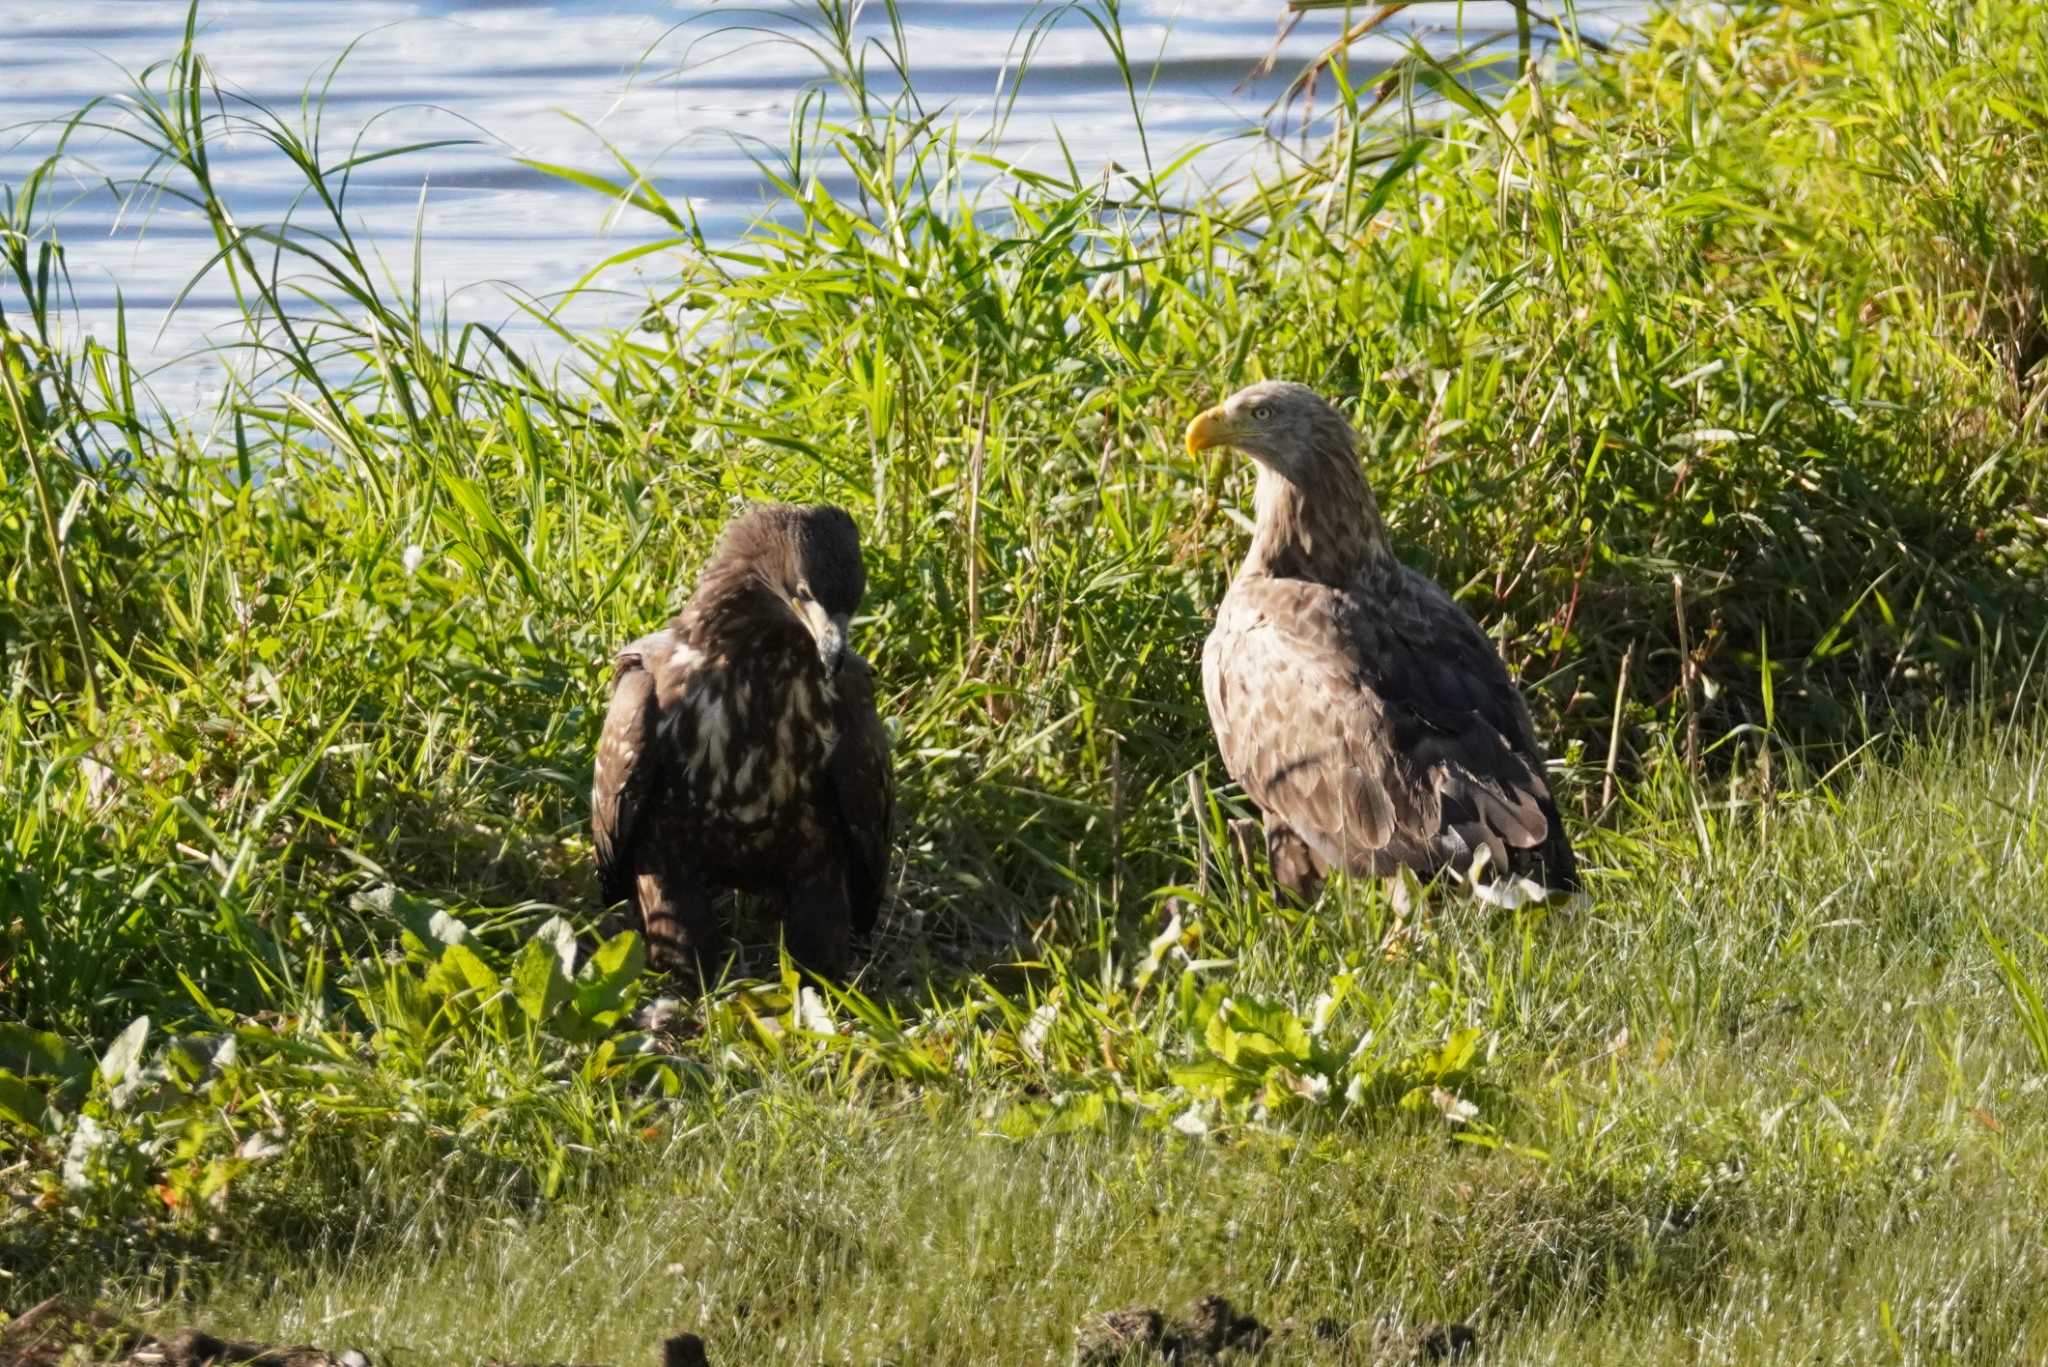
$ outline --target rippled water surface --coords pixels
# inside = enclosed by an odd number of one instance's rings
[[[649,173],[667,196],[690,201],[711,237],[731,237],[765,209],[769,192],[751,155],[785,147],[792,107],[822,70],[790,37],[815,7],[636,0],[203,0],[198,45],[226,90],[298,120],[320,115],[323,159],[445,137],[475,141],[375,163],[355,174],[348,198],[350,224],[381,251],[395,280],[409,279],[417,225],[424,287],[450,295],[454,319],[508,323],[523,341],[545,349],[544,333],[511,306],[511,294],[551,299],[602,257],[660,232],[650,219],[517,163],[520,157],[606,171],[608,141]],[[913,86],[928,109],[942,107],[972,136],[990,136],[1001,110],[1000,150],[1012,160],[1053,167],[1069,151],[1085,173],[1111,162],[1162,164],[1187,145],[1253,130],[1289,75],[1341,31],[1341,12],[1312,13],[1283,43],[1274,75],[1246,80],[1274,43],[1283,0],[1124,0],[1122,26],[1139,85],[1137,115],[1103,35],[1074,8],[1009,0],[905,0],[896,8],[908,36]],[[205,222],[170,202],[123,203],[105,182],[132,177],[148,163],[130,142],[77,132],[54,192],[80,308],[71,326],[106,334],[119,288],[137,349],[162,364],[220,335],[234,308],[221,274],[202,279],[166,326],[165,312],[214,251]],[[121,94],[134,74],[178,50],[187,6],[163,0],[0,1],[0,186],[14,186],[57,145],[60,122],[93,96]],[[305,183],[275,150],[246,135],[214,151],[217,179],[244,224],[281,219]],[[1505,4],[1422,4],[1353,52],[1353,62],[1385,62],[1415,38],[1442,48],[1512,26]],[[626,319],[663,269],[658,254],[615,277],[621,293],[579,299],[565,314],[573,323]],[[166,368],[159,392],[174,405],[208,386],[208,366],[190,362]],[[1236,139],[1199,158],[1191,173],[1215,177],[1242,163],[1252,142]],[[1610,33],[1640,7],[1580,4],[1587,33]],[[885,39],[887,14],[879,2],[861,11],[860,32]],[[1036,44],[1020,79],[1017,59],[1035,34]]]

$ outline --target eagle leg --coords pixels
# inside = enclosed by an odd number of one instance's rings
[[[660,860],[640,869],[634,881],[632,901],[646,942],[648,966],[659,972],[694,977],[700,984],[710,982],[723,959],[725,936],[703,879],[673,866],[670,861]]]
[[[1228,824],[1228,835],[1241,864],[1248,868],[1253,864],[1257,840],[1263,835],[1259,821],[1247,818],[1231,819]]]
[[[1268,813],[1263,823],[1249,819],[1236,819],[1228,822],[1229,837],[1241,863],[1249,868],[1255,861],[1255,851],[1262,839],[1276,891],[1305,905],[1314,901],[1320,892],[1325,876],[1307,845],[1289,828]]]
[[[1269,814],[1266,818],[1265,830],[1269,863],[1275,885],[1282,892],[1304,905],[1313,902],[1321,891],[1325,875],[1309,846],[1298,834]]]
[[[796,964],[825,979],[839,980],[845,977],[850,955],[851,929],[851,909],[845,879],[837,869],[791,881],[785,890],[783,902],[783,930],[785,946]]]

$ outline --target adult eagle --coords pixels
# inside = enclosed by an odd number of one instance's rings
[[[1579,886],[1574,853],[1549,791],[1528,711],[1490,640],[1438,585],[1394,557],[1346,420],[1311,389],[1295,383],[1263,381],[1196,417],[1185,433],[1189,453],[1226,444],[1257,462],[1255,534],[1249,552],[1220,607],[1202,656],[1206,702],[1226,768],[1261,810],[1274,880],[1294,895],[1310,899],[1331,871],[1393,878],[1406,869],[1426,879],[1451,869],[1489,902],[1510,905]]]
[[[651,964],[705,976],[717,971],[724,938],[711,898],[724,888],[763,893],[779,900],[786,944],[795,959],[824,976],[845,974],[852,932],[871,929],[887,885],[893,787],[887,734],[877,716],[870,666],[846,646],[847,623],[864,595],[864,573],[855,523],[839,508],[759,504],[729,524],[679,616],[619,651],[593,775],[593,830],[601,892],[608,905],[624,901],[645,931]]]

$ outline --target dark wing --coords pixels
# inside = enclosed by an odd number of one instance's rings
[[[1468,747],[1452,757],[1463,779],[1461,786],[1443,791],[1443,821],[1471,849],[1487,843],[1497,865],[1534,878],[1549,889],[1576,890],[1579,886],[1575,855],[1545,779],[1543,754],[1525,701],[1488,636],[1438,585],[1413,570],[1404,570],[1405,615],[1386,614],[1380,635],[1397,670],[1374,670],[1374,650],[1362,645],[1369,679],[1393,705],[1394,715],[1410,717],[1438,736],[1463,736]],[[1521,812],[1532,803],[1541,825],[1520,830],[1500,815],[1502,800],[1512,801]],[[1362,605],[1353,605],[1354,640],[1369,632]]]
[[[890,877],[891,829],[893,810],[893,780],[888,733],[876,710],[871,666],[850,650],[846,655],[836,680],[836,720],[840,738],[830,761],[831,781],[843,835],[853,858],[848,878],[853,928],[864,935],[874,926]]]
[[[592,827],[601,897],[607,906],[628,899],[634,874],[632,854],[646,805],[658,785],[664,750],[656,741],[661,709],[658,681],[675,666],[680,641],[671,627],[644,637],[621,649],[615,660],[611,698],[598,745],[592,785]]]
[[[1299,835],[1326,867],[1384,875],[1402,865],[1428,874],[1448,864],[1464,867],[1483,844],[1497,866],[1521,871],[1536,861],[1547,866],[1552,883],[1574,874],[1520,697],[1487,638],[1447,596],[1419,576],[1407,576],[1396,591],[1366,606],[1348,592],[1298,580],[1251,578],[1232,585],[1204,652],[1205,692],[1226,766],[1257,804]],[[1557,844],[1567,852],[1562,869],[1547,854]]]

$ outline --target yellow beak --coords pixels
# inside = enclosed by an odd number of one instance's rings
[[[1185,441],[1187,452],[1192,455],[1211,447],[1229,442],[1233,434],[1232,425],[1223,408],[1219,406],[1206,410],[1193,419],[1186,430]]]

